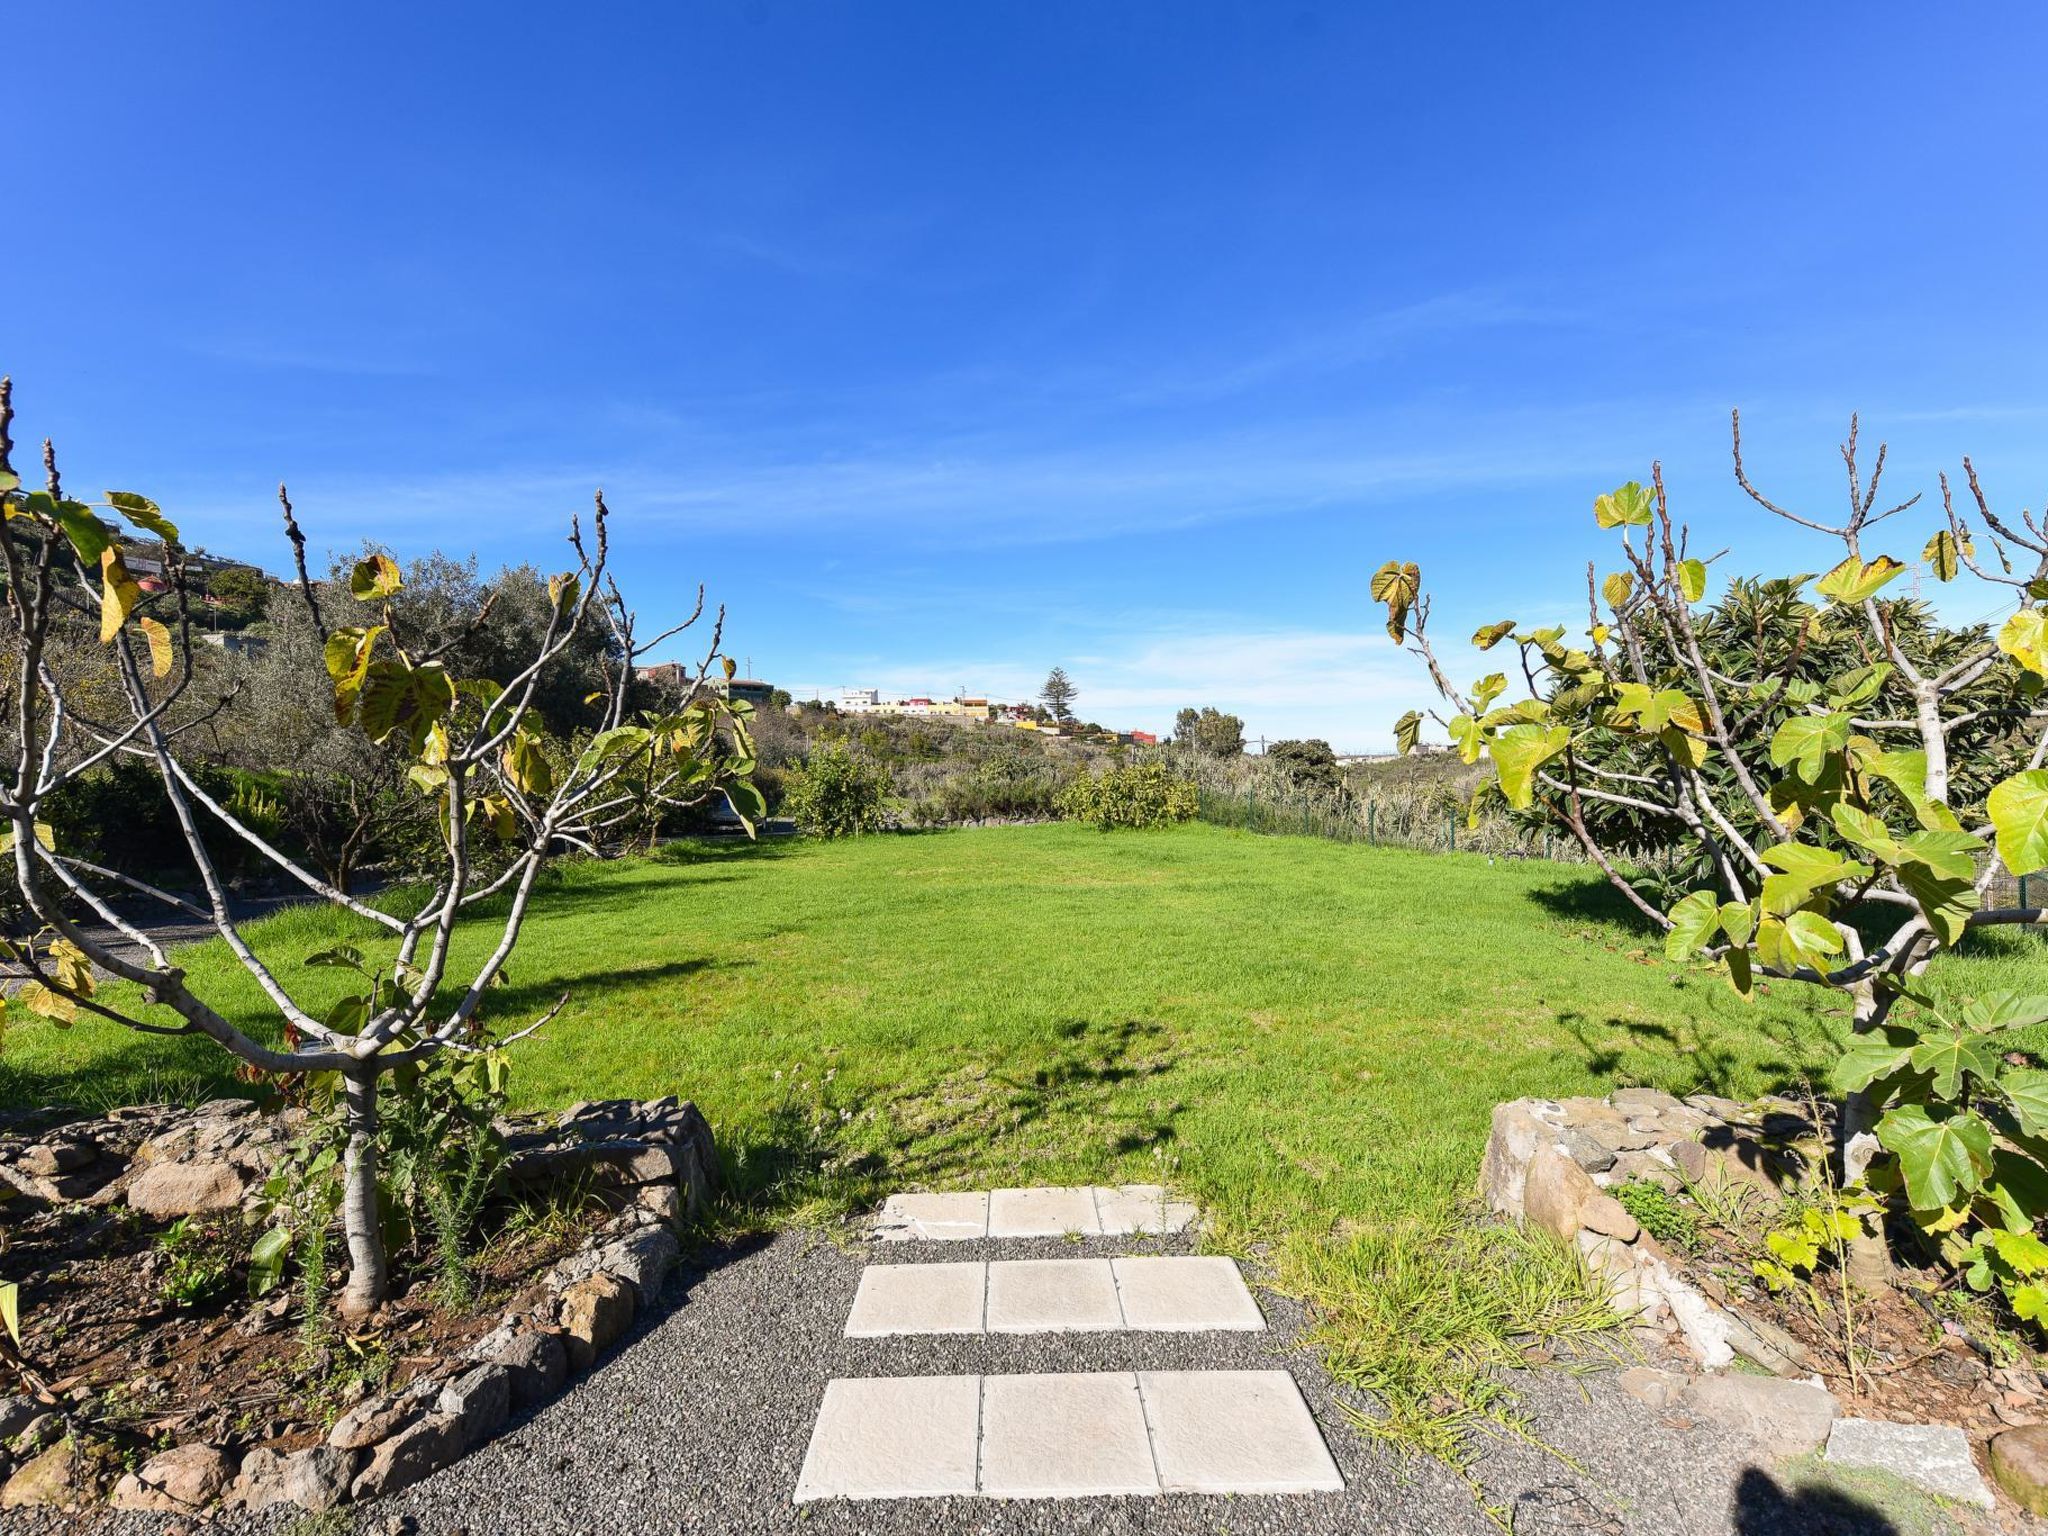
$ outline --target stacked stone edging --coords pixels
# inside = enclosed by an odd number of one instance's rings
[[[645,1103],[610,1101],[576,1105],[552,1122],[502,1121],[508,1147],[507,1178],[528,1183],[590,1169],[622,1210],[546,1274],[537,1300],[513,1309],[457,1357],[438,1363],[398,1390],[357,1402],[317,1446],[288,1452],[188,1444],[158,1454],[114,1483],[112,1505],[119,1509],[188,1513],[216,1504],[252,1511],[288,1504],[316,1513],[404,1488],[494,1437],[519,1413],[538,1407],[598,1361],[654,1305],[681,1252],[674,1225],[697,1215],[718,1185],[718,1161],[710,1129],[693,1104],[670,1097]],[[303,1112],[263,1115],[248,1101],[224,1100],[192,1109],[123,1110],[94,1121],[13,1117],[13,1130],[0,1130],[0,1178],[35,1202],[112,1204],[147,1177],[208,1200],[192,1210],[232,1209],[258,1198],[266,1153],[281,1151],[303,1127]],[[106,1470],[68,1436],[47,1404],[0,1398],[0,1422],[19,1435],[20,1462],[0,1487],[0,1508],[39,1505],[75,1508],[94,1500]],[[180,1182],[161,1178],[160,1169],[198,1170]],[[10,1469],[7,1448],[0,1444],[0,1473]]]
[[[1701,1365],[1717,1370],[1739,1355],[1781,1376],[1804,1376],[1813,1364],[1802,1344],[1766,1320],[1738,1315],[1721,1295],[1681,1275],[1678,1263],[1606,1190],[1636,1177],[1673,1189],[1711,1176],[1750,1183],[1771,1197],[1799,1170],[1793,1144],[1820,1132],[1807,1108],[1784,1098],[1768,1098],[1747,1104],[1706,1094],[1680,1098],[1657,1090],[1629,1087],[1602,1099],[1518,1100],[1496,1106],[1481,1175],[1481,1192],[1495,1213],[1545,1229],[1577,1248],[1592,1271],[1606,1277],[1616,1306],[1646,1327],[1678,1339]]]
[[[1675,1190],[1683,1183],[1746,1182],[1774,1201],[1833,1137],[1832,1109],[1771,1096],[1748,1104],[1709,1095],[1685,1097],[1630,1087],[1603,1099],[1519,1100],[1496,1106],[1481,1175],[1481,1192],[1495,1213],[1542,1229],[1575,1246],[1592,1273],[1605,1278],[1617,1309],[1636,1317],[1638,1337],[1653,1345],[1681,1346],[1695,1364],[1682,1374],[1645,1365],[1620,1372],[1619,1389],[1652,1409],[1674,1408],[1718,1422],[1778,1458],[1818,1452],[1831,1463],[1882,1468],[1928,1491],[1988,1508],[1994,1503],[1962,1428],[1936,1424],[1902,1425],[1844,1417],[1804,1345],[1767,1319],[1741,1314],[1711,1276],[1685,1277],[1677,1260],[1607,1191],[1635,1177]],[[2023,1508],[2048,1512],[2048,1424],[2008,1430],[1990,1441],[1988,1459],[2000,1484]],[[1774,1375],[1721,1372],[1739,1355]]]

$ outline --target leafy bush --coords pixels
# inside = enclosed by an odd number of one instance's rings
[[[1675,1195],[1658,1184],[1631,1177],[1610,1192],[1644,1230],[1660,1242],[1687,1252],[1697,1248],[1699,1241],[1699,1217]]]
[[[930,818],[939,823],[985,822],[991,819],[1020,820],[1055,816],[1059,797],[1071,774],[1070,768],[1041,754],[1033,757],[1013,748],[993,754],[964,772],[947,776],[935,793],[920,804],[931,806]]]
[[[1844,1092],[1862,1092],[1881,1110],[1874,1138],[1893,1158],[1872,1164],[1867,1181],[1880,1194],[1902,1194],[1915,1222],[1977,1292],[1998,1288],[2018,1318],[2048,1324],[2048,1247],[2035,1232],[2048,1186],[2048,1073],[1998,1038],[2048,1021],[2048,998],[2001,993],[1967,1001],[1943,997],[1916,979],[1903,989],[1914,1010],[1893,1010],[1876,1031],[1856,1039],[1837,1065],[1835,1083]]]
[[[146,877],[184,868],[190,857],[184,833],[165,797],[155,767],[141,758],[115,757],[51,790],[43,805],[54,844],[70,856]],[[260,785],[231,771],[202,763],[193,765],[192,776],[207,793],[221,800],[267,809]],[[219,872],[232,877],[253,864],[247,845],[226,830],[207,825],[201,833]]]
[[[1320,739],[1275,741],[1262,754],[1280,771],[1294,788],[1335,794],[1341,790],[1342,782],[1335,755],[1328,742]]]
[[[1195,782],[1171,772],[1162,761],[1148,760],[1109,769],[1100,775],[1076,779],[1058,798],[1058,808],[1063,818],[1092,822],[1104,831],[1116,828],[1156,828],[1192,820],[1197,813],[1199,798]]]
[[[836,742],[814,749],[805,764],[789,773],[784,808],[802,830],[826,838],[857,835],[879,830],[885,825],[886,809],[892,787],[888,770]]]
[[[1918,600],[1887,591],[1912,565],[1872,548],[1876,526],[1920,503],[1918,494],[1877,511],[1885,450],[1860,470],[1854,417],[1842,452],[1851,494],[1839,526],[1787,511],[1755,489],[1743,469],[1738,421],[1731,424],[1737,485],[1765,510],[1838,541],[1840,556],[1826,571],[1732,585],[1719,605],[1704,606],[1717,575],[1673,507],[1660,469],[1594,499],[1593,522],[1614,536],[1620,567],[1589,588],[1585,645],[1570,644],[1564,624],[1525,628],[1505,617],[1472,634],[1477,650],[1508,644],[1510,662],[1461,690],[1449,680],[1427,632],[1431,605],[1417,564],[1390,559],[1371,578],[1391,639],[1418,651],[1453,715],[1445,726],[1467,764],[1491,759],[1497,792],[1514,808],[1571,833],[1640,915],[1663,931],[1669,961],[1718,960],[1736,993],[1751,997],[1762,978],[1794,980],[1834,990],[1849,1006],[1854,1040],[1834,1081],[1843,1093],[1839,1195],[1849,1201],[1864,1175],[1974,1287],[2000,1290],[2018,1317],[2048,1324],[2048,1249],[2035,1230],[2048,1216],[2048,1072],[2008,1056],[2003,1034],[2048,1020],[2048,998],[1996,997],[1950,1003],[1925,990],[1927,967],[1989,927],[2037,928],[2041,917],[2012,884],[2048,868],[2048,745],[2040,706],[2048,676],[2048,531],[2028,513],[1998,512],[1966,457],[1967,503],[1943,476],[1940,518],[1917,557],[1931,580],[1997,585],[2005,622],[1950,632]],[[1769,1280],[1804,1283],[1827,1243],[1853,1245],[1879,1271],[1883,1240],[1856,1213],[1779,1236]],[[1660,843],[1679,850],[1688,875],[1654,903],[1624,876],[1613,855]],[[1402,752],[1416,749],[1424,718],[1412,709],[1394,723]],[[1894,1019],[1901,998],[1921,1012]]]
[[[180,1218],[158,1238],[158,1249],[167,1262],[158,1283],[159,1294],[175,1307],[196,1308],[223,1296],[231,1286],[233,1263],[218,1228],[193,1225],[191,1217]]]

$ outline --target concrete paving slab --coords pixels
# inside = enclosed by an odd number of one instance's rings
[[[893,1194],[885,1202],[873,1234],[879,1241],[944,1240],[979,1240],[988,1234],[989,1195],[985,1192],[938,1192]]]
[[[1159,1491],[1137,1381],[1131,1373],[988,1376],[982,1382],[981,1493],[992,1497],[1027,1499],[1115,1495],[1153,1495]]]
[[[981,1334],[984,1330],[986,1265],[979,1262],[904,1264],[871,1264],[864,1269],[844,1333],[848,1338],[944,1334]]]
[[[1071,1233],[1087,1236],[1102,1235],[1092,1188],[1048,1188],[998,1189],[988,1196],[987,1237],[1004,1238],[1059,1236]]]
[[[1107,1236],[1177,1233],[1192,1225],[1197,1214],[1195,1206],[1189,1202],[1170,1200],[1164,1188],[1157,1185],[1124,1185],[1116,1187],[1098,1187],[1094,1191],[1102,1234]]]
[[[1235,1263],[1228,1258],[1204,1256],[1125,1256],[1110,1261],[1125,1326],[1136,1331],[1193,1332],[1216,1330],[1262,1330],[1266,1321]]]
[[[1995,1501],[1975,1462],[1967,1436],[1959,1427],[1929,1424],[1905,1424],[1844,1418],[1835,1421],[1828,1437],[1823,1459],[1832,1464],[1882,1470],[1937,1495],[1989,1509]]]
[[[1215,1494],[1288,1494],[1343,1490],[1344,1483],[1315,1422],[1290,1374],[1277,1371],[1141,1372],[1138,1381],[1162,1491]]]
[[[797,1504],[830,1498],[875,1499],[970,1495],[975,1492],[981,1380],[975,1375],[873,1379],[833,1379],[827,1386],[794,1497]]]
[[[1110,1261],[1106,1259],[992,1261],[988,1267],[986,1326],[990,1333],[1027,1333],[1119,1331],[1125,1326]]]

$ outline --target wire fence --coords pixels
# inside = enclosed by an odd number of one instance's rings
[[[1212,824],[1263,834],[1315,836],[1337,841],[1399,847],[1430,852],[1474,852],[1499,857],[1552,859],[1563,862],[1591,862],[1576,841],[1547,831],[1533,831],[1501,817],[1482,817],[1475,826],[1461,810],[1428,807],[1412,797],[1334,801],[1304,796],[1262,794],[1259,790],[1229,791],[1203,786],[1199,792],[1198,818]]]
[[[1206,785],[1199,788],[1198,817],[1205,822],[1259,834],[1312,836],[1343,842],[1396,847],[1428,852],[1472,852],[1496,858],[1537,858],[1587,866],[1593,862],[1575,839],[1546,830],[1532,830],[1502,817],[1482,817],[1475,827],[1461,811],[1427,806],[1414,798],[1330,800],[1318,797],[1217,789]],[[2048,906],[2048,872],[2016,877],[2001,869],[1983,892],[1982,905],[1987,908]],[[1656,876],[1668,881],[1676,867],[1625,859],[1622,872],[1629,877]]]

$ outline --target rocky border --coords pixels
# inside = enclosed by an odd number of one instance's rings
[[[693,1104],[671,1097],[644,1103],[623,1100],[578,1104],[549,1124],[501,1122],[511,1153],[504,1177],[527,1186],[591,1171],[625,1208],[545,1275],[539,1300],[512,1309],[459,1356],[430,1367],[401,1389],[356,1402],[317,1446],[286,1452],[191,1443],[162,1452],[114,1482],[110,1503],[116,1509],[192,1514],[216,1505],[253,1512],[287,1504],[316,1513],[398,1491],[474,1450],[588,1370],[655,1305],[681,1250],[675,1227],[698,1214],[718,1186],[719,1166],[710,1128]],[[268,1152],[282,1147],[298,1130],[292,1112],[264,1117],[245,1101],[224,1099],[192,1111],[128,1109],[96,1122],[41,1123],[24,1136],[0,1137],[0,1176],[29,1198],[106,1204],[157,1188],[202,1201],[179,1211],[139,1206],[155,1216],[233,1208],[252,1196]],[[0,1399],[0,1443],[14,1442],[23,1460],[0,1488],[0,1507],[78,1508],[95,1500],[110,1471],[92,1448],[70,1438],[60,1418],[29,1398]]]
[[[1705,1094],[1681,1099],[1662,1091],[1627,1087],[1604,1099],[1518,1100],[1496,1106],[1480,1179],[1481,1194],[1496,1214],[1546,1230],[1576,1248],[1591,1273],[1605,1278],[1615,1308],[1634,1319],[1638,1341],[1654,1350],[1677,1346],[1702,1370],[1685,1374],[1641,1365],[1620,1373],[1620,1389],[1653,1409],[1678,1408],[1720,1422],[1780,1457],[1820,1451],[1831,1464],[1882,1469],[1943,1497],[1990,1509],[1994,1500],[1961,1427],[1845,1418],[1804,1345],[1769,1320],[1741,1313],[1711,1276],[1685,1277],[1677,1260],[1606,1190],[1635,1177],[1673,1189],[1713,1177],[1751,1183],[1774,1199],[1803,1173],[1796,1146],[1833,1133],[1828,1110],[1773,1096],[1746,1104]],[[2048,1512],[2048,1424],[2025,1423],[1990,1440],[1986,1458],[1999,1485],[2025,1509]],[[1772,1374],[1767,1376],[1725,1371],[1738,1356]]]
[[[1604,1099],[1518,1100],[1496,1106],[1481,1175],[1481,1194],[1497,1215],[1534,1224],[1576,1247],[1591,1270],[1608,1278],[1614,1303],[1643,1329],[1678,1339],[1701,1366],[1720,1370],[1738,1355],[1780,1376],[1804,1376],[1813,1364],[1800,1342],[1765,1319],[1740,1316],[1710,1279],[1697,1283],[1681,1275],[1679,1262],[1605,1190],[1638,1176],[1676,1190],[1681,1178],[1698,1183],[1714,1169],[1724,1178],[1751,1182],[1771,1196],[1798,1171],[1783,1146],[1817,1132],[1806,1108],[1787,1099],[1767,1098],[1748,1105],[1706,1094],[1683,1100],[1657,1090],[1628,1087]]]

